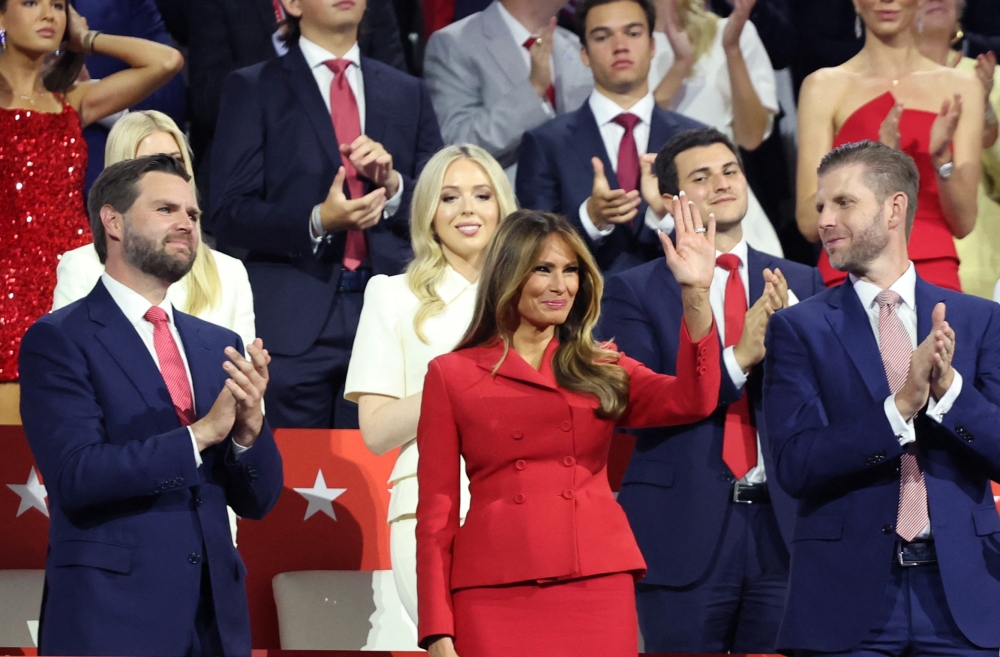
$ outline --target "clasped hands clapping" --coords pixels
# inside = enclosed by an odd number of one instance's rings
[[[352,144],[340,144],[340,153],[349,160],[359,175],[373,182],[378,187],[371,192],[356,199],[348,199],[344,191],[346,171],[343,165],[339,168],[329,190],[327,197],[320,206],[320,218],[325,231],[342,230],[363,230],[375,226],[382,217],[386,201],[397,194],[400,183],[399,173],[394,170],[392,156],[383,146],[366,135],[360,135]]]
[[[897,408],[904,419],[911,420],[928,402],[929,396],[933,395],[936,400],[940,400],[949,389],[954,379],[954,371],[952,364],[957,337],[945,318],[946,308],[945,303],[937,303],[932,313],[932,329],[930,333],[911,354],[910,368],[904,385],[896,394],[895,401]]]
[[[261,433],[264,420],[262,402],[269,378],[268,368],[271,358],[259,337],[246,347],[249,360],[232,347],[226,348],[225,353],[229,360],[222,365],[229,376],[207,415],[190,426],[200,451],[221,442],[231,435],[236,443],[244,447],[251,447]]]

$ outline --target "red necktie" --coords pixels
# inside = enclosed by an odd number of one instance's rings
[[[614,117],[613,122],[623,127],[625,132],[620,143],[618,155],[618,164],[616,172],[620,188],[628,192],[635,191],[639,187],[640,167],[639,156],[634,134],[634,128],[640,121],[639,117],[630,113],[624,113]]]
[[[725,419],[723,442],[723,460],[737,479],[741,479],[753,468],[757,465],[757,455],[756,432],[750,414],[748,395],[745,388],[739,400],[728,406]],[[742,335],[745,316],[748,308],[745,290],[739,271],[740,260],[738,256],[731,254],[725,254],[717,257],[717,265],[729,272],[725,291],[724,310],[725,332],[725,348],[738,343]]]
[[[550,83],[545,93],[546,97],[553,109],[556,109],[555,90],[554,85]],[[529,51],[538,39],[539,37],[531,36],[524,42],[523,46]]]
[[[285,13],[282,5],[281,4],[281,0],[273,0],[273,6],[275,14],[276,20],[279,24],[280,23],[285,20]]]
[[[340,144],[351,144],[361,135],[360,118],[357,102],[346,77],[346,70],[353,63],[346,59],[333,59],[324,63],[335,74],[330,89],[331,118],[336,138]],[[350,230],[347,234],[344,254],[342,262],[345,269],[352,272],[359,267],[367,255],[364,231]],[[347,186],[352,199],[364,197],[364,186],[355,168],[348,158],[342,156],[342,163],[345,169]]]
[[[191,425],[195,419],[192,391],[180,352],[169,328],[169,321],[166,311],[157,306],[152,306],[143,317],[154,326],[154,345],[161,374],[166,385],[176,412],[182,426]]]
[[[890,390],[893,394],[902,388],[908,375],[913,345],[895,309],[902,299],[897,293],[889,290],[883,290],[875,297],[879,307],[878,327],[880,351]],[[915,454],[907,450],[901,457],[900,471],[901,475],[899,501],[897,515],[897,534],[906,541],[912,541],[929,522],[926,483]]]

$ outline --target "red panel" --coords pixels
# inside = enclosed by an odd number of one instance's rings
[[[310,570],[377,570],[390,569],[388,513],[389,489],[387,482],[396,458],[397,450],[377,458],[366,448],[358,431],[298,430],[278,430],[276,440],[284,462],[285,488],[275,508],[263,521],[240,520],[238,536],[239,549],[249,572],[246,582],[249,598],[254,647],[275,649],[280,645],[272,585],[273,576],[283,572]],[[313,488],[321,471],[327,488],[347,489],[331,503],[335,520],[322,511],[305,518],[310,503],[294,488]]]
[[[26,508],[20,516],[16,516],[22,505],[22,498],[9,485],[21,486],[27,484],[32,467],[41,482],[41,474],[36,466],[21,426],[0,426],[0,546],[0,569],[41,569],[45,567],[49,523],[48,516],[35,507]]]

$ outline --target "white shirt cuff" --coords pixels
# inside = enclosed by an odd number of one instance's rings
[[[234,440],[236,439],[232,439],[232,452],[234,460],[238,461],[252,446],[249,447],[240,445]]]
[[[395,174],[398,178],[398,188],[396,194],[391,198],[386,201],[384,207],[383,218],[387,218],[396,214],[400,207],[402,200],[402,196],[404,188],[404,182],[402,177],[399,173],[394,171]]]
[[[951,409],[962,389],[963,381],[961,374],[956,369],[952,384],[940,400],[935,401],[932,396],[929,399],[926,415],[938,423],[943,423],[944,417]]]
[[[325,237],[325,231],[324,231],[320,214],[320,204],[317,204],[312,210],[310,218],[310,236],[314,255],[321,245]]]
[[[895,393],[886,399],[884,405],[884,411],[896,438],[902,447],[916,440],[915,431],[912,420],[908,422],[901,415],[895,403]]]
[[[582,202],[579,211],[579,215],[581,223],[590,239],[596,243],[600,243],[602,240],[613,232],[615,228],[614,224],[609,225],[606,229],[598,229],[590,217],[586,207],[589,197]]]
[[[658,217],[651,207],[647,207],[647,211],[645,217],[645,224],[650,228],[654,230],[659,230],[667,234],[673,233],[675,227],[675,222],[673,217],[669,212],[662,218]]]
[[[200,467],[203,462],[198,448],[198,444],[193,431],[190,426],[187,426],[192,443],[196,467]]]
[[[724,349],[723,354],[723,360],[729,377],[737,390],[742,389],[746,384],[748,377],[739,365],[735,357],[733,345]]]

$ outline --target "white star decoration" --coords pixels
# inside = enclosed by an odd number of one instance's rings
[[[49,514],[46,503],[47,492],[45,486],[40,483],[39,478],[33,465],[29,473],[27,484],[9,484],[6,486],[21,498],[20,504],[16,516],[18,517],[30,509],[35,508],[49,518]]]
[[[308,519],[317,512],[321,512],[327,515],[335,521],[337,520],[333,507],[332,502],[345,492],[347,488],[328,488],[326,484],[322,470],[319,470],[312,488],[294,488],[293,490],[308,501],[308,506],[305,515],[304,520]]]

